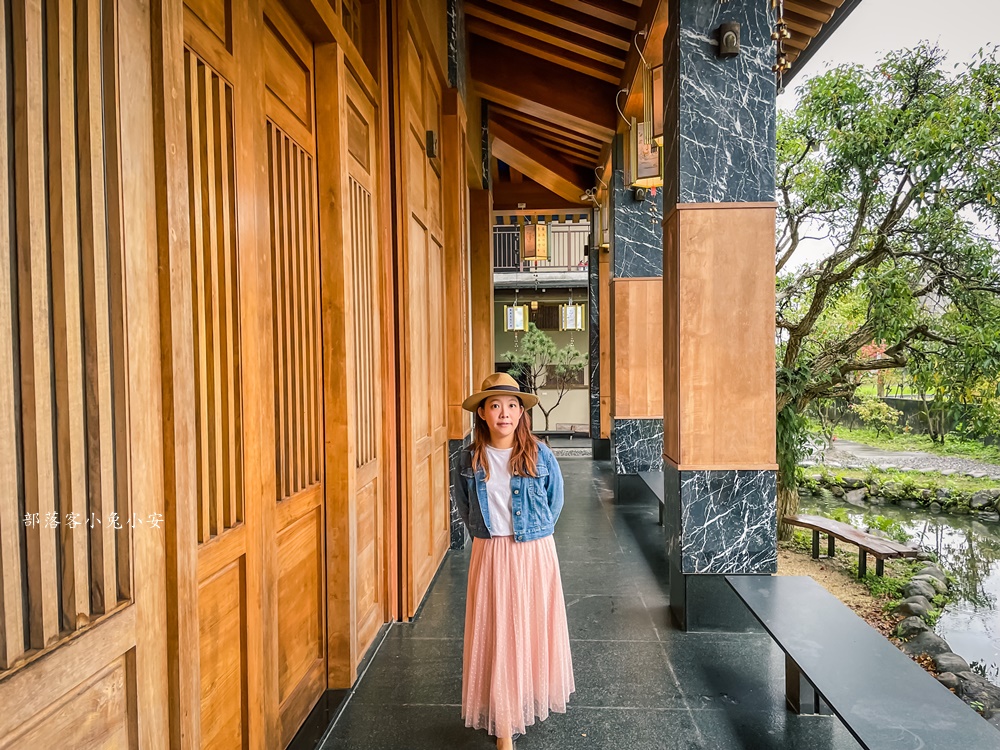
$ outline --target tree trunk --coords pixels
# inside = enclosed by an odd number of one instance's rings
[[[799,498],[793,474],[788,484],[779,469],[778,475],[777,494],[778,536],[779,541],[791,541],[794,527],[781,523],[781,519],[789,515],[797,515],[799,504]]]

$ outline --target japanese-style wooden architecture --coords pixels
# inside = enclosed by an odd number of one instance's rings
[[[0,747],[285,748],[325,690],[352,686],[362,660],[385,623],[412,618],[453,539],[448,463],[472,429],[460,401],[493,368],[490,237],[493,209],[590,210],[589,189],[607,206],[614,140],[643,107],[640,67],[664,65],[670,0],[1,0],[0,45],[6,74],[0,86],[0,207],[0,542]],[[664,340],[663,288],[663,283],[621,284],[616,312],[600,315],[602,434],[606,438],[616,404],[636,415],[664,416],[663,355],[611,346],[620,341]],[[805,48],[844,0],[786,0],[792,54]],[[745,445],[722,446],[700,437],[726,466]],[[716,213],[676,229],[712,234]],[[750,213],[766,245],[768,213]],[[747,465],[766,469],[767,440]],[[765,373],[746,382],[762,394],[770,386]],[[600,284],[611,290],[608,259],[602,256]],[[719,263],[724,246],[704,249],[706,262]],[[693,367],[712,367],[714,354],[705,350]]]

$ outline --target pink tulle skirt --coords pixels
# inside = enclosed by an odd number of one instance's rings
[[[555,545],[552,535],[541,539],[516,543],[511,536],[488,539],[473,538],[469,572],[464,641],[462,713],[466,726],[481,729],[496,737],[508,737],[523,732],[538,719],[545,720],[551,712],[564,713],[570,694],[575,690],[565,606]]]

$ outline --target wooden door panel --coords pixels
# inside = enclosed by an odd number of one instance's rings
[[[283,528],[277,538],[278,576],[278,638],[281,645],[278,664],[279,698],[283,715],[289,711],[295,713],[312,708],[316,693],[325,687],[325,643],[324,584],[321,568],[317,569],[317,559],[323,560],[323,508],[313,499],[306,506],[306,512]],[[309,686],[299,697],[300,686]],[[297,697],[300,705],[291,706]],[[313,493],[319,495],[318,488]]]
[[[118,749],[130,746],[129,709],[130,700],[128,687],[130,682],[127,657],[122,656],[74,691],[55,703],[44,713],[38,716],[22,731],[0,743],[2,750],[32,747],[65,747]]]
[[[6,2],[0,4],[0,53],[8,70],[0,85],[0,210],[6,218],[0,225],[0,707],[0,749],[45,746],[138,748],[140,705],[145,729],[154,733],[164,729],[167,685],[158,672],[166,627],[161,623],[163,520],[160,443],[148,433],[160,434],[158,363],[156,281],[155,240],[150,241],[143,209],[152,202],[151,154],[130,152],[128,160],[119,158],[122,145],[147,144],[152,125],[149,86],[126,99],[117,95],[120,80],[137,87],[136,73],[152,66],[118,35],[119,18],[147,36],[130,0],[54,0],[46,3]],[[133,590],[133,578],[142,581],[140,596]]]
[[[405,227],[403,258],[405,336],[403,370],[409,426],[406,442],[406,512],[407,587],[404,607],[406,616],[412,617],[448,547],[448,454],[447,411],[444,351],[444,322],[449,310],[445,297],[442,225],[441,158],[427,156],[426,133],[442,133],[441,85],[428,61],[428,42],[403,13],[402,20],[400,62],[404,84],[401,131],[404,153],[403,172]]]
[[[267,164],[271,277],[275,438],[274,457],[277,478],[276,523],[264,542],[274,548],[277,580],[277,676],[281,743],[288,744],[326,687],[326,630],[325,521],[323,501],[320,297],[314,122],[314,57],[312,45],[289,13],[276,0],[266,0],[263,39],[265,59]]]
[[[226,750],[248,746],[247,719],[248,706],[245,622],[248,614],[246,603],[246,566],[244,557],[240,556],[225,563],[223,567],[199,586],[199,611],[201,707],[201,735],[203,748]]]
[[[355,527],[353,556],[355,572],[353,614],[357,659],[366,652],[386,619],[386,579],[383,526],[385,514],[382,475],[385,465],[382,448],[383,399],[381,385],[383,378],[381,347],[383,332],[379,281],[381,268],[377,238],[378,226],[378,178],[375,170],[378,163],[376,110],[353,75],[346,73],[345,117],[349,207],[350,274],[354,314],[353,326],[354,422],[355,449],[353,514]]]

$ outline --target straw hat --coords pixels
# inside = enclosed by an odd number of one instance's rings
[[[538,403],[538,398],[533,394],[522,392],[516,380],[506,373],[494,373],[486,378],[482,383],[481,390],[465,399],[462,405],[463,409],[471,412],[475,412],[483,400],[493,396],[499,396],[515,394],[521,401],[525,409],[530,409]]]

